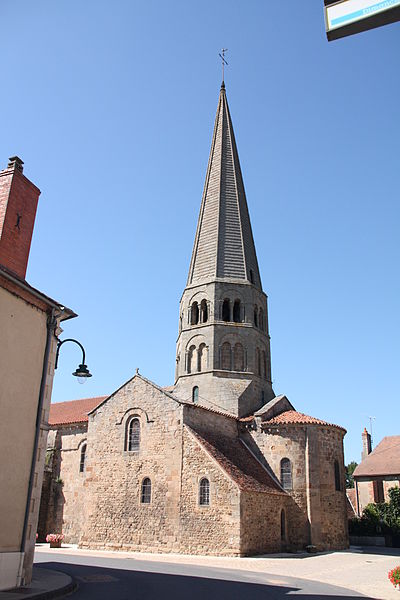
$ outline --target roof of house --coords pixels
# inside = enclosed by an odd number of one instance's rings
[[[201,446],[205,449],[227,474],[238,486],[242,490],[278,494],[285,494],[281,487],[247,448],[240,438],[215,437],[209,434],[201,433],[186,425],[187,428],[198,441]]]
[[[99,397],[88,398],[77,400],[67,401],[51,404],[50,408],[49,421],[50,426],[64,425],[76,423],[88,422],[88,413],[92,410],[106,398],[106,396],[101,396]]]
[[[363,477],[383,475],[396,475],[400,476],[400,435],[396,436],[388,436],[383,438],[383,439],[376,447],[356,468],[354,472],[354,477]]]
[[[293,410],[282,412],[282,413],[268,420],[262,422],[262,426],[265,427],[270,425],[291,424],[312,424],[333,427],[346,431],[343,427],[322,420]]]

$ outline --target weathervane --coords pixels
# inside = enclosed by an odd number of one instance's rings
[[[220,54],[219,52],[219,57],[221,58],[222,62],[222,82],[224,82],[224,66],[229,64],[227,62],[225,59],[225,52],[229,49],[223,48],[222,49]]]

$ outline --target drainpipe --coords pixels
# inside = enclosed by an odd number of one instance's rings
[[[21,553],[25,553],[26,547],[26,538],[32,494],[35,470],[37,458],[37,452],[39,443],[41,426],[42,414],[45,392],[47,374],[50,351],[52,340],[57,324],[57,319],[60,315],[56,316],[54,308],[48,317],[47,322],[47,335],[43,363],[42,374],[39,394],[35,428],[35,434],[28,488],[24,520],[21,543]]]

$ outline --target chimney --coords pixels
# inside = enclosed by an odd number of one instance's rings
[[[40,190],[23,175],[23,162],[17,155],[9,158],[8,167],[0,172],[0,265],[5,267],[24,280],[26,272],[30,249],[32,236]]]
[[[365,427],[362,433],[362,449],[361,460],[363,460],[370,454],[372,450],[371,441],[371,436],[368,432],[366,428]]]

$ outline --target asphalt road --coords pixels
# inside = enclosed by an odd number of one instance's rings
[[[73,577],[78,583],[78,590],[71,596],[71,600],[213,600],[282,600],[289,595],[295,595],[296,599],[313,598],[367,598],[353,591],[319,582],[264,573],[212,568],[208,567],[141,560],[134,558],[116,558],[68,555],[61,552],[57,555],[58,561],[54,560],[54,553],[35,553],[35,565],[64,572]]]

